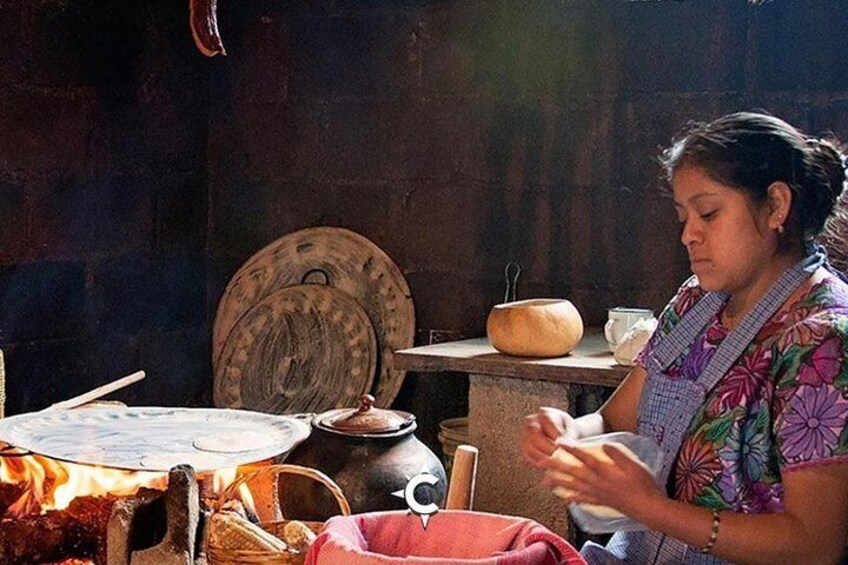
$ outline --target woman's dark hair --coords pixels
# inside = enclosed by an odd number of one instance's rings
[[[666,178],[670,183],[677,169],[685,165],[697,166],[703,170],[715,181],[742,191],[755,202],[763,202],[767,197],[768,187],[774,182],[783,181],[791,188],[793,200],[786,226],[788,231],[809,239],[818,236],[842,193],[846,179],[846,164],[835,140],[809,138],[788,123],[770,115],[748,112],[741,112],[725,116],[709,123],[696,123],[689,126],[673,140],[672,145],[662,153],[661,160]]]

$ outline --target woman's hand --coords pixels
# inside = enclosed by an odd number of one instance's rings
[[[573,417],[561,410],[549,407],[542,407],[539,412],[525,417],[521,428],[520,447],[522,457],[531,464],[537,467],[544,467],[557,446],[556,442],[561,439],[577,439],[577,433]]]
[[[557,447],[575,457],[570,463],[553,457],[548,458],[545,463],[547,470],[543,484],[553,487],[561,487],[570,491],[564,498],[569,502],[593,504],[611,507],[630,517],[641,521],[641,516],[652,508],[656,508],[657,502],[667,499],[666,494],[660,489],[651,473],[641,464],[613,445],[602,445],[602,454],[578,447],[567,440],[558,442]]]

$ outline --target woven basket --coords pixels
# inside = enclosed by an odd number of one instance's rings
[[[207,541],[206,549],[208,565],[303,565],[306,553],[293,553],[268,551],[228,549],[215,546]],[[290,474],[302,476],[312,479],[324,485],[331,493],[339,504],[341,514],[346,516],[351,514],[350,506],[341,489],[335,482],[323,473],[311,468],[288,464],[266,466],[253,473],[242,476],[232,483],[223,493],[222,501],[235,499],[240,486],[258,477],[270,474],[275,482],[280,474]],[[278,520],[258,523],[263,529],[281,538],[284,526],[291,520]],[[323,522],[302,521],[317,534],[323,527]]]

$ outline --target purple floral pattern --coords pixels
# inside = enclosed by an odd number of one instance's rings
[[[803,384],[817,387],[825,384],[832,385],[840,369],[842,352],[842,342],[836,336],[823,342],[821,346],[815,349],[812,353],[808,362],[801,365],[798,376],[798,381]]]
[[[848,455],[848,360],[848,321],[848,286],[832,275],[812,287],[795,302],[774,315],[706,399],[703,409],[692,419],[672,475],[674,497],[685,502],[746,512],[775,512],[783,509],[782,472]],[[729,331],[715,317],[690,349],[665,372],[668,378],[697,378]],[[640,364],[656,344],[704,294],[694,277],[684,284],[660,316],[658,330],[637,358]]]
[[[802,384],[789,403],[789,407],[783,419],[783,425],[780,431],[783,445],[783,454],[788,462],[803,462],[827,457],[837,445],[846,422],[846,402],[839,390],[829,386],[814,387]]]

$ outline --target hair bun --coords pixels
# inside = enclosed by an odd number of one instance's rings
[[[830,202],[834,204],[844,190],[848,174],[848,159],[834,142],[826,139],[808,138],[806,142],[811,151],[813,170],[813,176],[818,176],[830,190]]]

